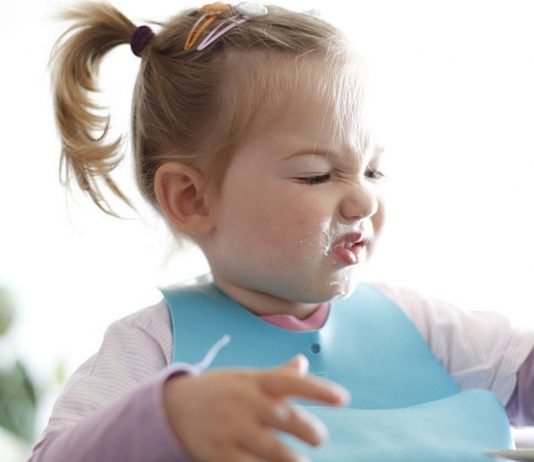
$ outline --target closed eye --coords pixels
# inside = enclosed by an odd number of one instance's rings
[[[379,180],[385,177],[385,174],[379,170],[377,169],[375,169],[367,168],[365,175],[367,178],[375,180]]]
[[[318,175],[314,176],[304,177],[299,177],[295,178],[299,184],[300,183],[310,185],[315,185],[324,183],[330,180],[331,176],[330,172],[325,174]]]

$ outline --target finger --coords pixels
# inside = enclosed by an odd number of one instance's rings
[[[300,354],[291,359],[285,366],[297,371],[299,376],[305,376],[308,374],[309,366],[309,361],[304,355]]]
[[[306,462],[309,460],[298,454],[286,446],[270,431],[263,429],[255,432],[252,432],[244,437],[241,443],[244,448],[251,452],[254,456],[259,457],[261,461],[278,462]]]
[[[271,404],[268,409],[263,412],[262,417],[262,422],[267,425],[281,431],[292,435],[312,446],[317,446],[326,440],[328,433],[327,429],[323,422],[312,414],[302,409],[291,405],[285,401],[281,400],[273,405]]]
[[[216,458],[209,460],[215,460],[219,462],[258,462],[258,458],[245,448],[237,447],[239,448],[229,448],[228,450],[220,451],[216,456]]]
[[[290,374],[284,373],[282,367],[280,369],[263,373],[259,377],[259,381],[260,385],[264,391],[275,396],[293,396],[335,405],[341,405],[347,403],[350,396],[348,391],[339,385],[312,377],[300,377]]]

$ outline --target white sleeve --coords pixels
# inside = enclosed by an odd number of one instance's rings
[[[113,323],[106,331],[103,342],[98,352],[88,360],[71,376],[55,404],[46,432],[51,432],[74,424],[96,410],[131,391],[141,383],[161,373],[171,362],[172,338],[169,315],[164,302],[160,303]]]
[[[376,283],[375,286],[400,306],[419,331],[440,363],[446,368],[458,385],[462,388],[482,388],[494,392],[506,404],[509,400],[516,386],[518,369],[534,347],[534,331],[528,331],[515,327],[504,317],[495,313],[483,311],[465,311],[445,302],[424,297],[412,290]]]

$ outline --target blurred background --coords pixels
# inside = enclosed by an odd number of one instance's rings
[[[389,223],[369,271],[369,279],[408,286],[468,309],[487,309],[501,312],[523,327],[534,329],[534,301],[531,292],[534,261],[534,207],[534,4],[528,0],[450,0],[446,2],[417,0],[284,1],[277,4],[300,11],[313,9],[348,33],[367,62],[378,141],[385,146]],[[68,194],[58,180],[60,148],[53,119],[47,64],[54,41],[65,28],[53,18],[60,8],[74,3],[66,0],[29,1],[4,3],[0,11],[2,54],[0,78],[1,123],[0,188],[0,453],[2,461],[24,461],[33,442],[45,426],[53,403],[66,378],[99,347],[105,329],[112,321],[160,300],[158,287],[189,279],[208,271],[206,264],[197,250],[188,248],[177,251],[163,223],[142,201],[133,183],[128,138],[124,138],[126,159],[114,177],[134,200],[140,215],[118,208],[128,219],[118,220],[102,214],[79,192]],[[126,45],[108,55],[101,70],[101,102],[111,107],[112,134],[128,133],[131,91],[139,63]],[[111,2],[139,25],[148,20],[163,20],[178,10],[201,4],[163,0],[151,2],[119,0]]]

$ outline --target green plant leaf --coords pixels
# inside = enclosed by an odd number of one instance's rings
[[[65,360],[61,360],[57,362],[54,372],[54,377],[55,385],[59,387],[63,386],[66,380],[67,372],[67,366]]]
[[[9,328],[13,320],[15,312],[15,308],[14,303],[7,290],[3,288],[0,288],[0,336],[4,335]]]
[[[37,404],[35,389],[25,369],[18,360],[9,371],[0,371],[0,425],[17,436],[28,442],[32,442],[34,435],[34,427]]]

